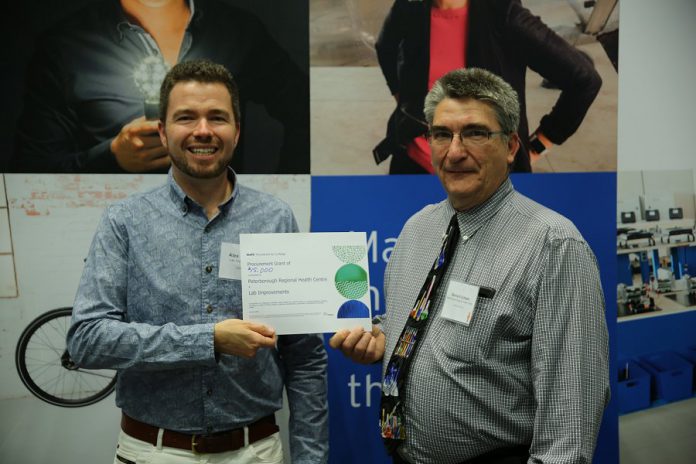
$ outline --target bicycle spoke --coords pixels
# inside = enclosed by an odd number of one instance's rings
[[[63,341],[66,333],[67,333],[64,328],[63,328],[62,332],[60,328],[56,326],[61,324],[60,323],[57,319],[46,324],[48,326],[46,330],[47,332],[49,328],[57,335],[59,339],[63,339]],[[60,319],[64,319],[66,318],[62,318]]]
[[[42,400],[55,405],[66,407],[84,406],[98,401],[111,393],[116,379],[116,372],[105,369],[90,370],[80,369],[69,369],[63,366],[63,358],[66,353],[66,337],[71,317],[71,308],[59,308],[41,315],[30,323],[20,337],[15,358],[20,379],[34,395]]]
[[[111,375],[99,373],[96,371],[78,369],[77,371],[78,371],[82,374],[90,376],[94,376],[99,377],[110,380],[113,379],[114,375],[112,373]]]
[[[47,335],[42,331],[37,331],[34,335],[43,341],[44,341],[43,347],[44,346],[53,351],[60,357],[62,353],[61,349],[57,348],[52,340],[49,339]]]

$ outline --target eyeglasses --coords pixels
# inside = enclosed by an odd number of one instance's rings
[[[465,128],[458,132],[457,133],[463,145],[468,146],[481,146],[487,143],[493,135],[506,135],[506,131],[490,131],[478,128]],[[440,128],[433,128],[428,131],[428,135],[432,144],[439,146],[443,146],[450,145],[454,137],[454,133],[448,129]]]

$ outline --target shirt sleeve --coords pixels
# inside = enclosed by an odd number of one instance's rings
[[[122,205],[113,205],[106,210],[98,227],[89,252],[74,304],[72,320],[67,338],[68,350],[73,360],[82,367],[89,368],[134,369],[148,370],[167,369],[206,365],[215,366],[213,323],[181,326],[170,323],[158,325],[129,321],[127,312],[128,238],[127,230],[122,219],[126,213]]]
[[[595,258],[586,243],[572,239],[549,240],[545,250],[546,264],[540,282],[532,340],[531,369],[537,407],[534,423],[534,430],[529,463],[559,463],[570,464],[591,463],[596,439],[604,410],[609,398],[608,337],[605,316],[604,299]]]
[[[559,87],[561,92],[551,111],[542,117],[539,128],[544,135],[555,144],[561,144],[577,130],[598,93],[602,83],[600,76],[597,72],[591,59],[569,44],[541,21],[539,17],[534,15],[517,1],[503,2],[509,3],[506,26],[506,37],[512,48],[519,51],[519,56],[525,57],[528,66],[533,70]]]
[[[392,95],[399,93],[398,67],[399,45],[404,35],[403,26],[404,28],[403,8],[401,0],[396,0],[386,17],[375,45],[379,65]]]

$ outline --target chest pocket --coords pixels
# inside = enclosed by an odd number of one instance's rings
[[[436,317],[430,334],[434,350],[450,360],[465,363],[478,363],[482,361],[511,361],[529,352],[533,326],[533,321],[529,310],[521,301],[516,305],[505,299],[503,295],[496,295],[492,298],[478,297],[472,319],[469,326],[440,317]]]

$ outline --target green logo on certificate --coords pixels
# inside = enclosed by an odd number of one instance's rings
[[[335,277],[335,284],[339,293],[346,298],[351,299],[358,299],[365,295],[368,289],[367,280],[367,273],[363,268],[355,264],[346,264],[337,271]]]
[[[332,247],[335,256],[340,260],[346,264],[339,268],[335,275],[335,285],[337,290],[341,295],[349,300],[341,305],[336,316],[340,319],[345,318],[364,318],[369,317],[369,308],[363,303],[357,300],[363,297],[368,292],[368,278],[366,270],[355,263],[364,259],[367,253],[367,247],[359,245],[336,245]]]
[[[353,245],[345,245],[341,246],[333,246],[333,251],[337,258],[346,263],[352,264],[356,263],[364,258],[367,252],[367,248],[363,246]]]

